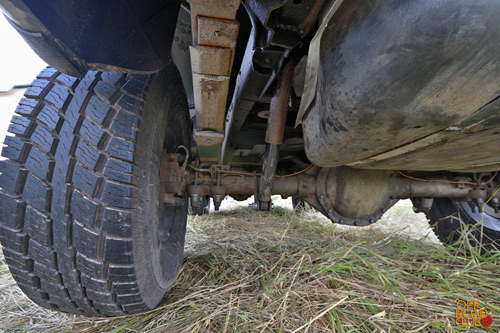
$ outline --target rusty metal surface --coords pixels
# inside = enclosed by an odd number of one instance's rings
[[[472,206],[481,208],[487,200],[493,200],[494,205],[500,203],[500,194],[497,190],[500,184],[499,173],[458,174],[449,172],[421,173],[404,174],[406,173],[383,170],[364,170],[347,167],[321,168],[312,165],[294,174],[272,176],[273,185],[267,187],[266,197],[275,194],[303,198],[336,223],[361,226],[372,224],[399,199],[412,198],[418,210],[427,208],[432,198],[446,197],[458,202],[468,202]],[[176,204],[177,199],[189,194],[195,204],[201,197],[212,196],[217,208],[226,194],[240,199],[256,194],[260,195],[267,179],[263,174],[232,170],[227,166],[216,165],[209,169],[194,168],[190,173],[185,169],[187,165],[185,156],[177,154],[164,154],[162,160],[160,198],[165,205]],[[264,201],[261,207],[270,207],[270,201]]]
[[[271,44],[287,48],[293,47],[296,43],[300,42],[300,38],[306,35],[310,30],[316,21],[321,10],[327,0],[305,0],[297,1],[275,0],[249,0],[245,2],[260,22],[268,32],[262,39],[267,46]]]
[[[239,143],[241,130],[250,111],[261,99],[265,99],[265,95],[278,74],[282,69],[285,60],[289,55],[292,49],[300,43],[302,37],[308,34],[318,19],[317,13],[324,7],[324,0],[286,1],[282,0],[268,1],[246,0],[246,7],[252,19],[253,29],[248,42],[244,58],[237,78],[236,89],[227,115],[226,130],[226,135],[223,145],[223,163],[230,163],[232,160]]]
[[[343,167],[336,168],[324,168],[319,171],[316,181],[317,192],[316,197],[329,218],[335,223],[362,226],[371,224],[377,221],[397,200],[392,192],[394,189],[391,182],[391,175],[389,172],[374,170],[359,170]]]
[[[186,186],[189,181],[189,173],[185,170],[186,164],[183,169],[179,163],[180,154],[164,153],[162,155],[160,173],[160,201],[165,205],[176,205],[177,203],[176,196],[181,196],[186,193]]]
[[[227,91],[229,84],[229,77],[221,76],[206,75],[197,73],[193,73],[194,92],[195,102],[197,132],[202,131],[214,131],[214,137],[218,137],[222,132],[224,126],[226,98],[227,98]]]
[[[466,201],[479,207],[490,198],[500,198],[500,194],[496,191],[498,184],[497,173],[486,176],[490,181],[474,180],[465,176],[458,176],[452,173],[445,173],[441,177],[431,176],[424,178],[413,177],[400,173],[383,170],[363,170],[346,167],[339,167],[335,168],[319,168],[315,180],[316,196],[305,196],[306,200],[312,200],[312,204],[323,209],[323,213],[336,223],[362,226],[374,223],[395,203],[400,199],[413,198],[419,208],[424,210],[431,198],[451,198],[457,201]]]
[[[499,199],[500,193],[496,190],[500,182],[497,173],[488,173],[473,175],[459,175],[452,173],[440,173],[432,175],[414,177],[403,173],[384,170],[364,170],[345,167],[329,168],[309,167],[302,172],[286,176],[276,176],[270,193],[296,197],[304,199],[336,223],[360,226],[368,225],[375,222],[396,202],[400,199],[413,198],[422,198],[414,202],[421,202],[419,208],[424,210],[426,199],[443,197],[450,198],[456,201],[465,201],[479,206],[490,198]],[[198,197],[209,195],[222,197],[227,194],[242,199],[260,192],[265,178],[262,174],[255,174],[239,171],[232,171],[224,168],[201,174],[196,179],[192,177],[186,178],[191,183],[187,187],[187,192]],[[265,201],[263,207],[270,206],[270,201]]]
[[[230,20],[218,19],[210,17],[199,17],[198,22],[198,45],[204,45],[232,49],[236,48],[236,42],[238,34],[239,22],[234,20]]]
[[[271,103],[265,140],[268,143],[277,145],[283,143],[283,138],[284,134],[291,88],[292,89],[293,77],[296,61],[292,59],[286,64],[278,78],[277,89],[271,101]]]
[[[300,10],[304,10],[308,12],[307,17],[296,27],[301,31],[303,35],[307,34],[318,19],[318,16],[323,8],[327,0],[316,0],[309,2],[303,2],[300,4],[304,7],[297,9]]]
[[[191,46],[190,49],[192,72],[200,75],[215,76],[222,76],[227,79],[231,73],[231,66],[232,53],[230,49],[204,46]]]
[[[416,144],[420,139],[449,130],[499,96],[500,59],[498,55],[500,48],[500,19],[500,2],[487,1],[479,5],[465,0],[429,1],[369,1],[353,0],[342,4],[332,18],[323,36],[316,98],[303,123],[306,151],[310,161],[325,167],[344,165],[375,157],[414,143],[410,151],[418,152],[424,149]],[[429,141],[423,145],[429,147],[426,153],[416,153],[415,158],[399,159],[397,163],[388,163],[393,157],[374,163],[374,167],[404,168],[410,170],[455,170],[471,170],[467,167],[498,166],[499,159],[492,154],[498,149],[487,146],[487,132],[481,138],[478,132],[474,138],[463,131],[459,140],[469,155],[460,154],[458,144],[446,156],[440,155],[439,150],[444,141]],[[482,144],[482,151],[476,151],[472,144],[477,138]],[[416,157],[427,156],[424,160]],[[458,154],[453,158],[452,151]]]
[[[315,180],[314,169],[310,172],[301,174],[296,176],[285,178],[276,178],[274,184],[271,194],[279,194],[287,196],[309,197],[315,195]],[[239,196],[244,196],[248,197],[254,194],[260,182],[258,175],[253,176],[248,174],[235,172],[235,174],[221,174],[221,185],[224,189],[224,195]],[[197,195],[210,195],[212,192],[211,187],[217,184],[217,180],[215,176],[206,173],[199,176],[197,186],[187,185],[187,192],[190,193],[193,188]]]
[[[198,41],[198,16],[203,16],[224,19],[230,20],[234,20],[236,12],[240,6],[241,0],[187,0],[190,4],[191,14],[192,19],[193,41]]]
[[[266,147],[266,152],[264,157],[264,161],[262,167],[262,174],[260,178],[259,190],[258,192],[259,210],[271,210],[271,195],[274,184],[276,171],[278,162],[278,144],[270,144],[268,143]]]
[[[220,0],[190,0],[193,40],[194,45],[190,47],[193,78],[193,85],[196,116],[196,124],[195,139],[198,145],[198,152],[201,162],[207,164],[218,163],[221,155],[221,143],[220,136],[223,135],[226,107],[231,71],[233,65],[237,36],[238,36],[239,22],[234,20],[241,1],[237,0],[224,1]]]
[[[459,198],[468,199],[469,194],[473,190],[473,186],[459,186],[445,182],[426,182],[416,181],[401,177],[396,177],[396,184],[393,191],[397,197],[402,199],[419,197],[428,198],[444,197],[453,198]],[[485,193],[485,197],[488,198],[486,195]]]
[[[288,103],[292,86],[294,70],[296,62],[294,59],[291,59],[284,68],[278,79],[276,90],[272,98],[265,139],[267,143],[266,150],[262,167],[262,172],[259,190],[259,210],[271,210],[271,195],[274,184],[279,156],[278,149],[278,145],[282,144],[288,109]]]

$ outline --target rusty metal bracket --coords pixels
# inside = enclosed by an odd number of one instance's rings
[[[226,104],[239,26],[239,22],[235,19],[241,0],[189,0],[191,9],[193,44],[190,48],[193,77],[193,83],[196,117],[195,141],[197,142],[201,162],[209,164],[219,162],[224,128]]]
[[[185,160],[183,166],[180,165],[179,160],[180,155],[175,153],[168,153],[164,152],[162,156],[160,174],[160,201],[165,205],[177,205],[177,197],[183,196],[186,192],[186,186],[189,177],[189,173],[186,169],[187,163]]]

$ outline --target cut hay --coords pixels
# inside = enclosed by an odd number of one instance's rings
[[[61,314],[40,308],[29,301],[15,285],[2,258],[0,269],[0,330],[32,330],[43,331],[62,330],[130,332],[144,331],[163,332],[252,332],[256,331],[303,332],[347,332],[456,331],[455,312],[457,299],[479,300],[494,319],[487,331],[498,331],[500,327],[500,256],[483,257],[464,257],[436,242],[429,229],[415,233],[412,238],[406,233],[417,221],[405,221],[397,233],[388,226],[401,225],[410,207],[394,207],[380,224],[387,227],[351,228],[333,226],[313,212],[296,216],[286,209],[278,208],[270,213],[262,213],[246,208],[189,218],[185,261],[179,276],[159,308],[148,313],[113,319],[87,318]]]

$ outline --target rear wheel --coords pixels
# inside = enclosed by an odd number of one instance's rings
[[[15,280],[28,297],[41,306],[66,312],[96,316],[116,316],[146,311],[156,307],[176,276],[182,263],[187,214],[187,200],[178,200],[178,205],[164,207],[160,202],[160,164],[163,151],[174,152],[179,145],[189,146],[191,136],[187,101],[177,68],[172,64],[155,75],[142,75],[90,72],[81,80],[67,76],[49,68],[43,71],[26,92],[8,130],[15,135],[6,138],[2,155],[8,159],[1,162],[0,237],[6,261]]]
[[[461,244],[460,240],[465,240],[473,247],[477,247],[481,253],[493,250],[500,250],[500,214],[495,212],[493,208],[489,206],[484,206],[484,213],[474,212],[466,202],[460,202],[458,208],[453,205],[451,200],[446,198],[435,198],[432,207],[427,214],[431,225],[440,240],[448,244],[453,245]]]

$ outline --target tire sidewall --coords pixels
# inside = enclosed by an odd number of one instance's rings
[[[158,225],[160,218],[160,204],[159,200],[160,182],[160,165],[167,131],[175,130],[178,143],[189,149],[190,139],[190,131],[187,101],[179,74],[174,65],[169,65],[163,70],[153,76],[142,112],[140,128],[137,141],[137,153],[134,171],[135,179],[132,197],[136,199],[135,209],[136,215],[133,219],[132,226],[132,234],[134,241],[133,251],[138,287],[144,301],[148,307],[153,308],[159,303],[174,280],[180,268],[183,258],[183,253],[187,216],[187,202],[182,206],[164,210],[174,227],[174,232],[170,238],[172,242],[173,250],[168,259],[169,267],[168,272],[163,272],[159,266],[159,255],[157,247]],[[168,275],[169,279],[163,279],[161,275]]]

